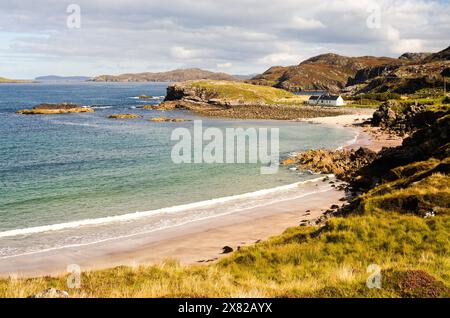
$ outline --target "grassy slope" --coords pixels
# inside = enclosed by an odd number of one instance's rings
[[[298,96],[284,90],[271,87],[259,86],[241,82],[219,81],[196,81],[189,84],[192,85],[191,86],[210,93],[215,96],[215,98],[223,100],[239,100],[247,103],[256,102],[262,102],[268,104],[301,104],[309,98],[309,96]]]

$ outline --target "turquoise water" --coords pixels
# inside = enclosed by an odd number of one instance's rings
[[[259,164],[173,164],[170,155],[174,142],[170,140],[171,131],[178,127],[193,128],[193,122],[175,123],[149,123],[148,118],[162,116],[202,119],[204,128],[216,127],[222,130],[226,128],[275,127],[280,128],[280,150],[283,158],[292,151],[323,147],[335,148],[353,139],[353,132],[340,128],[297,122],[221,120],[196,117],[188,112],[175,112],[135,109],[137,105],[162,102],[167,83],[128,84],[118,83],[81,83],[77,84],[0,84],[0,257],[76,244],[83,244],[175,225],[207,217],[212,217],[300,195],[297,187],[281,187],[317,177],[307,172],[293,172],[281,167],[275,175],[261,175]],[[95,113],[42,116],[26,116],[13,113],[18,109],[29,108],[41,102],[71,102],[97,106]],[[114,120],[105,118],[111,113],[140,113],[144,119]],[[149,101],[135,99],[140,94],[152,95],[156,97]],[[251,193],[264,189],[273,189],[255,195],[233,196]],[[193,206],[178,206],[202,201]],[[212,202],[203,201],[232,196]]]

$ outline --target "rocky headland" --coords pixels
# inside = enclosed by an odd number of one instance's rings
[[[295,95],[285,90],[239,82],[223,81],[189,81],[171,84],[167,89],[167,95],[163,103],[156,107],[152,106],[150,107],[162,110],[185,109],[193,111],[204,116],[249,119],[269,119],[286,120],[317,117],[335,116],[354,112],[350,109],[331,107],[326,107],[308,106],[304,104],[308,97]]]

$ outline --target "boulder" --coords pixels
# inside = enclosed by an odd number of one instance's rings
[[[228,246],[224,246],[223,249],[222,254],[225,254],[230,253],[234,251],[232,247]]]

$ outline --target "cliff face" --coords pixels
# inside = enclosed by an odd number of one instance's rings
[[[397,60],[385,57],[373,57],[369,56],[359,57],[347,57],[331,53],[317,56],[304,61],[298,65],[286,67],[273,67],[262,74],[255,77],[249,81],[251,84],[267,85],[285,89],[291,91],[325,90],[333,92],[337,92],[346,86],[349,78],[354,76],[358,71],[362,69],[391,63]]]
[[[370,67],[359,70],[354,77],[350,78],[347,84],[348,90],[357,93],[365,93],[372,92],[381,93],[389,91],[391,92],[405,94],[413,93],[422,88],[433,88],[443,86],[443,81],[442,77],[450,67],[450,47],[435,54],[425,53],[405,53],[397,60],[391,63],[374,67]],[[348,86],[354,86],[359,85],[352,90]]]
[[[123,74],[115,76],[111,75],[103,75],[95,77],[90,80],[96,82],[174,82],[192,80],[208,79],[215,80],[237,80],[233,76],[223,73],[217,73],[204,70],[196,68],[192,68],[188,69],[179,69],[171,71],[154,73],[149,72],[141,73],[127,74]]]

